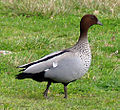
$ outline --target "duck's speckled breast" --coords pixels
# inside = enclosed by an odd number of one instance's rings
[[[84,41],[80,43],[78,43],[78,44],[74,46],[72,50],[74,50],[75,55],[79,57],[82,63],[82,70],[79,71],[81,72],[79,72],[74,74],[74,77],[77,79],[83,76],[88,70],[90,66],[92,58],[91,57],[91,52],[90,47],[88,41]],[[81,66],[80,68],[81,69]]]

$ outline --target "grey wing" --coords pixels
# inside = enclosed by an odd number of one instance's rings
[[[56,52],[46,56],[39,60],[35,62],[21,66],[20,65],[20,69],[21,67],[25,68],[24,73],[30,73],[34,74],[35,73],[39,73],[43,71],[46,71],[51,68],[55,66],[55,63],[53,62],[55,62],[62,59],[67,53],[68,53],[70,52],[60,51],[58,52]]]
[[[70,82],[74,80],[78,79],[86,73],[86,70],[84,68],[84,64],[83,64],[81,59],[79,57],[73,56],[67,56],[65,57],[61,60],[57,62],[55,62],[56,64],[57,65],[53,68],[52,68],[45,72],[45,78],[49,78],[57,82],[66,83]]]
[[[61,53],[63,51],[58,51],[56,52],[55,52],[45,56],[42,58],[33,62],[30,62],[30,63],[18,66],[18,68],[27,68],[32,65],[36,64],[40,62],[42,62],[57,54]]]

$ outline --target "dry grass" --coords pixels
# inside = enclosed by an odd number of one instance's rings
[[[53,16],[59,14],[76,13],[80,12],[79,13],[83,12],[86,13],[86,12],[89,13],[99,14],[99,13],[107,15],[110,15],[118,17],[120,16],[120,14],[117,13],[120,12],[120,0],[68,0],[70,1],[66,0],[1,0],[4,4],[7,7],[5,8],[11,9],[13,13],[19,15],[19,14],[32,15],[44,15]]]

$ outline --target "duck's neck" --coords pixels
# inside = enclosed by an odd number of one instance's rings
[[[80,36],[77,43],[72,47],[74,51],[75,48],[75,50],[79,50],[80,51],[85,49],[89,49],[89,45],[88,40],[87,33],[80,33]]]
[[[78,44],[82,42],[88,42],[87,32],[82,32],[81,31],[80,36],[77,43]]]

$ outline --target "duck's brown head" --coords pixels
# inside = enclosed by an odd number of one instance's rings
[[[97,18],[95,15],[88,14],[84,16],[83,16],[80,23],[80,29],[81,33],[87,33],[87,32],[89,28],[90,27],[95,24],[102,25],[102,24]]]

